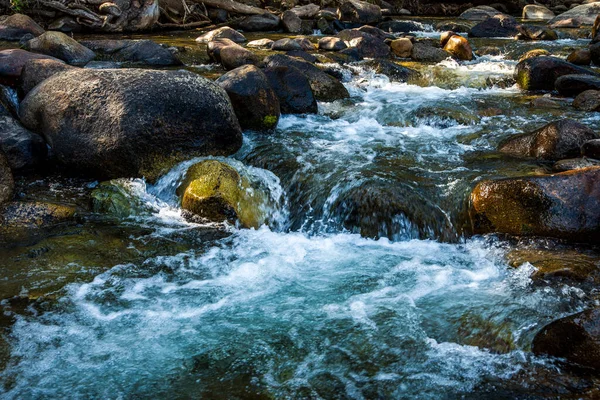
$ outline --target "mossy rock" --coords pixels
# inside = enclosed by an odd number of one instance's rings
[[[76,215],[76,210],[73,206],[41,202],[15,202],[6,203],[0,210],[0,241],[21,241],[29,238],[44,229],[48,229],[60,224],[73,221]]]
[[[236,169],[225,163],[215,160],[206,160],[190,167],[182,183],[177,190],[177,194],[181,197],[181,205],[183,209],[206,219],[217,222],[221,222],[225,220],[232,222],[238,222],[243,228],[257,228],[267,222],[263,206],[268,202],[268,194],[258,188],[254,188],[246,177],[240,175]]]
[[[116,179],[102,183],[91,192],[92,203],[94,212],[112,215],[120,218],[148,214],[152,211],[152,208],[141,199],[135,192],[137,183],[141,185],[141,182],[128,179]]]

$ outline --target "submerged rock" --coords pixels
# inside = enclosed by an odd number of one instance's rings
[[[347,89],[336,79],[308,62],[284,55],[278,54],[265,57],[265,63],[267,67],[275,67],[284,66],[296,68],[307,77],[316,99],[324,101],[332,101],[349,97]]]
[[[542,236],[555,237],[574,241],[593,242],[600,238],[600,188],[595,184],[600,178],[600,167],[591,167],[552,175],[532,176],[481,181],[471,193],[471,219],[475,233],[498,232],[521,236]]]
[[[14,186],[14,182],[12,172],[10,168],[9,163],[4,153],[0,149],[0,205],[9,201],[13,198]]]
[[[239,32],[229,27],[223,27],[208,32],[196,38],[196,42],[201,43],[207,43],[211,41],[216,39],[223,38],[229,39],[236,43],[243,43],[247,41],[245,36]]]
[[[257,228],[268,222],[268,216],[265,212],[265,208],[269,203],[269,195],[260,188],[254,187],[246,177],[240,175],[236,169],[229,165],[216,160],[207,160],[191,166],[188,170],[182,183],[176,190],[181,199],[181,207],[186,210],[196,215],[214,222],[234,221],[246,228]]]
[[[385,32],[397,33],[401,33],[418,32],[424,30],[423,25],[417,22],[413,21],[390,20],[392,21],[386,21],[379,24],[378,28]]]
[[[369,60],[362,63],[361,65],[373,69],[375,73],[384,75],[388,77],[390,81],[405,82],[420,75],[418,71],[403,66],[391,61],[384,59],[376,59],[374,60]]]
[[[497,14],[484,20],[473,27],[469,32],[469,37],[481,37],[485,38],[496,37],[513,37],[518,33],[516,20],[511,16],[503,14]]]
[[[142,195],[145,191],[141,180],[121,179],[116,179],[99,184],[91,193],[93,211],[99,213],[108,214],[120,218],[125,218],[149,214],[153,211],[158,211],[145,202]]]
[[[44,81],[30,92],[21,104],[21,120],[26,127],[43,135],[60,162],[79,172],[102,178],[146,176],[151,179],[183,158],[202,155],[228,155],[238,150],[242,141],[241,131],[227,94],[213,82],[187,71],[161,71],[134,69],[116,70],[99,70],[77,69],[56,75]]]
[[[5,19],[0,21],[0,40],[13,41],[19,41],[26,35],[38,36],[44,33],[44,29],[28,16],[21,14],[16,14],[9,16]]]
[[[519,33],[516,35],[516,39],[521,40],[558,40],[558,35],[554,30],[544,27],[533,26],[527,25],[518,25],[517,28]]]
[[[239,122],[243,129],[250,129],[262,131],[274,129],[277,125],[280,115],[280,107],[278,97],[271,87],[267,78],[263,72],[255,66],[251,65],[246,65],[233,70],[221,76],[216,82],[220,86],[226,91],[230,99]]]
[[[600,76],[576,74],[574,75],[564,75],[558,78],[555,83],[555,88],[561,95],[566,96],[573,97],[587,90],[600,90]]]
[[[19,84],[20,93],[24,96],[36,86],[43,81],[56,74],[65,71],[75,69],[76,67],[71,66],[60,61],[51,59],[34,59],[26,62],[23,66]]]
[[[47,153],[47,145],[42,137],[25,129],[20,123],[10,116],[6,115],[0,115],[0,149],[5,155],[12,170],[17,170],[37,167],[41,162],[45,160]]]
[[[600,370],[600,308],[594,308],[589,310],[566,317],[553,322],[544,327],[535,337],[532,343],[532,352],[538,355],[549,355],[554,357],[563,358],[572,363],[597,370]]]
[[[349,22],[363,24],[371,24],[376,23],[381,20],[382,14],[379,6],[358,0],[344,0],[338,8],[337,12],[339,20]]]
[[[309,113],[313,114],[318,112],[318,108],[316,99],[311,88],[309,79],[299,70],[292,66],[278,66],[276,67],[266,67],[263,71],[268,80],[271,87],[275,92],[279,100],[281,113],[286,114],[302,114]]]
[[[543,56],[522,60],[516,67],[514,76],[517,83],[523,90],[554,90],[556,80],[563,75],[579,74],[588,75],[596,75],[596,73],[584,68],[555,57]]]
[[[58,225],[70,222],[74,220],[77,211],[74,207],[66,205],[42,202],[27,202],[15,201],[7,203],[0,208],[0,241],[22,241],[38,233],[39,230],[52,228]]]
[[[166,48],[155,42],[150,40],[126,40],[90,40],[80,42],[84,45],[94,51],[100,53],[116,62],[159,66],[182,65],[182,63],[176,55]]]
[[[519,267],[528,262],[535,267],[536,271],[532,273],[531,278],[534,280],[565,280],[575,282],[598,282],[600,279],[600,257],[596,254],[590,254],[580,251],[563,248],[518,248],[511,251],[506,255],[507,260],[510,266]]]
[[[62,60],[72,65],[84,65],[96,57],[94,52],[63,33],[54,31],[49,31],[27,42],[28,49],[33,52],[45,54]]]
[[[509,138],[500,143],[499,147],[499,151],[510,155],[522,157],[531,157],[544,160],[557,160],[576,157],[580,155],[580,148],[585,142],[598,137],[594,131],[586,126],[576,121],[569,119],[563,119],[563,120],[552,122],[533,132],[517,135]]]

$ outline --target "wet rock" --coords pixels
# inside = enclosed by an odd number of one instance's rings
[[[239,32],[229,27],[223,27],[210,31],[196,38],[196,42],[201,43],[207,43],[211,41],[216,39],[223,38],[229,39],[236,43],[243,43],[247,41],[245,36]]]
[[[411,54],[411,58],[416,61],[425,62],[439,62],[444,60],[449,57],[450,57],[450,53],[442,49],[435,47],[424,42],[415,42],[412,49]]]
[[[339,51],[348,48],[344,41],[338,38],[334,37],[324,37],[320,39],[319,38],[318,47],[320,50],[333,51]]]
[[[445,31],[451,31],[459,33],[468,33],[471,28],[471,25],[463,23],[457,22],[440,22],[435,25],[435,30],[438,31],[444,32]]]
[[[189,167],[183,182],[176,191],[181,198],[181,205],[183,209],[214,222],[237,221],[243,228],[258,228],[267,222],[264,214],[261,209],[269,197],[266,193],[255,187],[235,169],[227,164],[214,160],[207,160]]]
[[[22,14],[14,14],[0,21],[0,40],[13,41],[20,41],[24,35],[32,35],[36,37],[44,33],[44,29],[35,22],[34,20],[27,16]]]
[[[22,72],[23,67],[28,61],[36,59],[48,59],[63,63],[62,61],[50,56],[30,52],[20,49],[9,49],[0,51],[0,84],[7,84],[13,86],[16,84]]]
[[[594,65],[599,66],[600,66],[600,42],[592,44],[591,44],[589,48],[590,50],[590,55],[591,61]]]
[[[584,143],[581,147],[581,152],[584,156],[598,160],[600,160],[600,140],[598,139],[593,139]]]
[[[168,49],[153,41],[149,40],[91,40],[80,42],[92,50],[110,57],[116,62],[148,65],[155,66],[160,66],[183,65],[177,56]]]
[[[600,12],[600,3],[592,3],[578,6],[555,17],[548,22],[550,25],[559,23],[564,21],[568,21],[572,19],[577,21],[578,26],[583,25],[593,25],[595,19]]]
[[[281,113],[286,114],[306,114],[304,113],[314,114],[318,112],[317,102],[314,95],[307,77],[295,67],[289,66],[282,66],[278,67],[267,67],[263,71],[269,82],[270,86],[275,92],[279,100]]]
[[[518,61],[520,62],[531,58],[543,56],[551,56],[550,52],[544,49],[534,49],[528,51],[521,56]]]
[[[25,129],[20,123],[10,116],[6,115],[0,115],[0,149],[5,155],[11,169],[14,170],[28,169],[36,167],[46,158],[47,152],[47,147],[45,142],[42,137]]]
[[[365,25],[358,28],[353,29],[352,31],[356,31],[365,33],[374,37],[375,37],[380,40],[383,41],[387,39],[395,39],[395,36],[380,29],[372,26],[366,25]],[[345,40],[349,40],[351,39],[347,39]],[[361,36],[364,37],[366,36]]]
[[[586,90],[575,97],[572,105],[577,109],[584,111],[600,111],[600,91],[596,90]]]
[[[319,60],[315,56],[302,50],[293,50],[291,51],[287,51],[286,54],[288,56],[302,59],[308,62],[313,64],[317,62]]]
[[[251,51],[244,48],[228,39],[217,39],[208,43],[207,50],[209,57],[215,61],[221,63],[226,70],[231,70],[247,64],[255,65],[259,63],[258,57]]]
[[[340,5],[337,11],[338,17],[340,21],[363,24],[371,24],[379,22],[382,16],[380,7],[376,5],[368,3],[364,1],[356,0],[345,0]]]
[[[535,337],[532,343],[532,350],[534,354],[541,355],[548,355],[565,359],[569,362],[597,370],[600,370],[600,308],[594,308],[589,310],[566,317],[553,322],[544,327]]]
[[[14,188],[14,182],[12,172],[10,168],[9,163],[6,157],[2,151],[0,151],[0,204],[3,204],[9,201],[13,198]]]
[[[589,49],[578,49],[569,54],[568,58],[567,56],[567,61],[576,65],[590,66],[591,62],[591,53]]]
[[[271,48],[272,50],[281,51],[302,50],[301,46],[298,42],[293,39],[288,38],[284,38],[278,40],[274,42]]]
[[[65,205],[41,202],[25,202],[16,201],[9,202],[0,207],[0,239],[18,240],[22,240],[26,237],[41,229],[48,229],[60,224],[63,224],[74,220],[76,213],[75,207]]]
[[[273,40],[265,38],[266,39],[253,40],[255,41],[248,42],[247,47],[250,48],[267,49],[271,49],[274,42]]]
[[[440,46],[443,48],[448,41],[451,37],[457,35],[455,32],[451,31],[445,31],[447,32],[442,32],[440,35]]]
[[[499,144],[499,151],[513,156],[522,157],[531,157],[544,160],[557,160],[576,157],[580,155],[580,148],[586,141],[597,138],[596,133],[586,126],[576,121],[569,119],[564,119],[558,121],[552,122],[533,132],[521,134],[510,137]]]
[[[521,40],[558,40],[558,35],[554,30],[544,27],[532,26],[526,25],[517,25],[518,33],[516,36],[516,39]]]
[[[531,107],[540,108],[561,109],[563,106],[556,101],[546,97],[538,97],[530,102]]]
[[[572,170],[581,169],[600,165],[600,161],[584,157],[575,158],[560,160],[553,164],[552,169],[555,172],[564,172]]]
[[[394,54],[399,57],[404,58],[410,58],[412,52],[413,44],[411,40],[407,38],[398,38],[400,39],[393,40],[390,44],[391,49]]]
[[[564,29],[575,28],[579,28],[582,24],[578,19],[574,18],[569,18],[567,19],[551,23],[548,24],[549,28],[554,29]]]
[[[266,31],[274,31],[278,29],[280,24],[280,19],[278,16],[268,13],[260,15],[254,15],[247,17],[239,23],[239,27],[245,31],[249,32]]]
[[[444,46],[444,50],[451,54],[460,60],[464,60],[469,61],[473,59],[473,52],[471,47],[467,39],[461,36],[457,35],[452,35],[448,40]]]
[[[519,267],[528,262],[535,267],[536,271],[531,275],[531,279],[536,280],[566,280],[574,282],[597,282],[600,278],[600,258],[596,255],[561,247],[552,249],[542,248],[520,248],[510,251],[506,257],[509,264],[513,267]]]
[[[554,90],[556,80],[561,76],[574,74],[595,75],[595,73],[580,66],[575,65],[561,59],[555,57],[545,56],[540,56],[521,61],[516,67],[514,76],[517,83],[523,90]]]
[[[471,219],[475,233],[497,232],[520,236],[545,236],[576,241],[595,242],[600,236],[600,189],[595,183],[600,177],[600,167],[592,167],[551,175],[533,176],[482,181],[476,186],[471,195]]]
[[[542,5],[536,4],[528,4],[523,8],[522,17],[523,19],[536,20],[549,20],[555,17],[555,13],[550,10]]]
[[[120,218],[126,218],[134,216],[147,215],[157,211],[145,201],[141,195],[141,188],[135,180],[127,179],[116,179],[99,184],[91,193],[92,205],[93,212],[111,215]]]
[[[392,20],[390,21],[386,21],[379,24],[378,28],[385,32],[398,33],[420,32],[424,30],[423,25],[418,23],[419,22],[411,21]]]
[[[153,179],[177,162],[194,156],[207,155],[228,155],[238,150],[242,142],[241,131],[227,94],[213,82],[187,71],[161,71],[136,69],[106,70],[77,69],[55,75],[35,87],[21,103],[21,120],[25,127],[44,136],[59,161],[76,171],[100,178],[133,177],[143,176]]]
[[[285,32],[296,34],[302,32],[302,20],[292,11],[288,10],[283,13],[281,17],[281,21]]]
[[[280,66],[295,67],[309,79],[310,85],[317,100],[326,101],[332,101],[349,97],[348,91],[338,80],[324,72],[315,66],[305,61],[283,55],[278,54],[266,57],[265,61],[266,67],[276,67]]]
[[[555,85],[555,89],[562,95],[572,97],[577,95],[587,90],[600,90],[600,76],[584,75],[563,75],[556,80]]]
[[[477,56],[483,56],[487,55],[492,56],[496,56],[501,54],[501,50],[497,47],[491,46],[483,46],[485,47],[481,47],[474,51]]]
[[[226,91],[230,99],[239,122],[243,129],[251,129],[260,131],[271,130],[276,127],[280,116],[280,107],[278,97],[271,87],[267,78],[263,72],[255,66],[251,65],[246,65],[228,72],[220,77],[216,82],[221,87]]]
[[[316,23],[317,28],[322,34],[327,35],[333,35],[337,32],[336,31],[333,26],[327,19],[323,18],[319,18]]]
[[[390,47],[378,38],[368,35],[370,36],[361,37],[353,39],[348,42],[349,47],[356,49],[357,53],[360,58],[374,58],[387,57],[390,52]]]
[[[19,89],[22,96],[24,96],[32,89],[44,80],[58,73],[76,68],[57,60],[47,59],[34,59],[26,62],[23,66],[19,84]]]
[[[458,18],[473,21],[483,21],[490,17],[492,17],[500,13],[497,9],[487,6],[476,6],[478,7],[473,7],[466,10],[458,16],[460,17]]]
[[[27,45],[30,51],[48,55],[62,60],[72,65],[84,65],[96,57],[93,51],[82,45],[62,32],[49,31],[29,41]]]
[[[513,37],[518,33],[516,20],[512,17],[504,14],[499,14],[486,19],[474,26],[469,32],[469,37]]]
[[[372,69],[378,74],[382,74],[388,77],[392,81],[402,82],[406,82],[411,79],[415,78],[419,76],[418,72],[414,70],[395,63],[391,61],[384,59],[376,59],[374,60],[370,60],[363,63],[364,66]]]

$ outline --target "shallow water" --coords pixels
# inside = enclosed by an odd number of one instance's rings
[[[538,284],[530,279],[534,266],[509,267],[504,255],[520,245],[498,237],[470,237],[464,202],[476,180],[490,177],[545,173],[551,166],[503,157],[494,151],[499,141],[509,135],[531,130],[557,118],[573,117],[598,130],[600,119],[596,114],[575,112],[568,103],[560,110],[530,108],[531,95],[520,92],[511,82],[516,59],[534,44],[494,39],[473,42],[477,45],[502,45],[504,54],[463,63],[447,60],[435,65],[409,65],[420,70],[422,77],[407,83],[391,82],[358,64],[342,68],[352,99],[319,105],[319,115],[282,117],[274,134],[245,133],[244,146],[232,159],[222,159],[271,195],[265,210],[269,224],[258,230],[244,230],[226,224],[200,225],[183,220],[174,192],[191,161],[179,165],[153,185],[139,180],[126,181],[132,199],[144,206],[128,217],[87,213],[77,225],[60,228],[52,235],[21,246],[0,250],[4,318],[10,354],[1,355],[3,398],[316,398],[331,399],[509,397],[543,398],[551,395],[587,393],[595,381],[575,378],[556,360],[534,357],[529,351],[532,338],[545,323],[583,309],[595,300],[592,292],[571,283]],[[585,41],[562,40],[535,44],[562,54]],[[156,38],[180,46],[193,46],[194,33]],[[39,196],[41,182],[23,185],[21,197]],[[86,182],[76,195],[85,198],[98,182]],[[71,193],[65,183],[55,196]]]

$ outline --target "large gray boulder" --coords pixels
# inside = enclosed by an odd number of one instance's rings
[[[60,162],[81,173],[104,179],[141,176],[154,179],[177,162],[194,156],[211,155],[228,155],[237,151],[242,143],[241,130],[233,109],[225,91],[211,81],[187,71],[163,71],[136,69],[103,70],[77,69],[52,76],[30,91],[21,104],[20,114],[22,123],[29,129],[43,135]]]
[[[565,12],[560,14],[552,19],[548,23],[551,25],[562,22],[560,21],[576,20],[578,24],[582,25],[586,25],[590,26],[593,25],[596,18],[600,12],[600,2],[591,3],[577,6]]]

